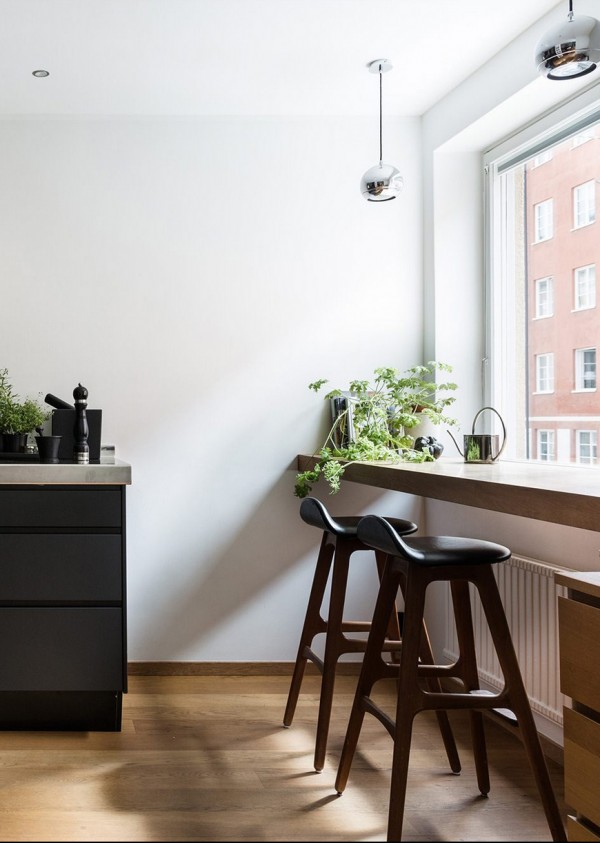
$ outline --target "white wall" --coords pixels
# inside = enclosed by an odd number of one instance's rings
[[[344,389],[350,378],[369,377],[377,366],[407,367],[422,360],[421,172],[419,119],[386,120],[386,149],[406,178],[402,199],[380,205],[363,201],[357,187],[377,148],[377,122],[369,119],[39,119],[0,121],[0,272],[2,277],[0,367],[7,367],[16,390],[23,395],[50,392],[69,400],[78,381],[88,387],[90,406],[103,409],[103,442],[116,444],[118,457],[132,464],[133,483],[128,492],[129,660],[265,661],[294,659],[319,537],[298,516],[299,500],[293,496],[295,454],[319,447],[326,416],[325,402],[306,387],[319,376]],[[349,485],[334,499],[321,486],[314,489],[338,513],[372,510],[418,518],[419,504],[413,499]],[[371,566],[354,574],[356,610],[369,617],[376,577]]]

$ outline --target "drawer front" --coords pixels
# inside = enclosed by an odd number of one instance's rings
[[[561,689],[563,693],[595,710],[600,708],[600,672],[596,669],[600,661],[600,609],[575,600],[558,597],[559,621],[560,663]]]
[[[124,648],[122,614],[120,608],[0,608],[0,691],[74,691],[123,690],[124,676]]]
[[[567,818],[567,837],[569,841],[578,841],[581,843],[595,843],[593,842],[600,843],[600,836],[595,833],[586,827],[575,817],[568,815]]]
[[[37,489],[15,487],[0,490],[0,527],[68,527],[91,528],[98,527],[121,528],[121,490],[113,488],[83,487],[79,489],[66,489],[58,487],[45,487]]]
[[[10,601],[33,603],[40,601],[69,602],[118,602],[122,600],[122,539],[120,535],[106,534],[11,534],[0,534],[0,604]]]
[[[564,708],[564,762],[565,802],[578,813],[600,827],[600,724],[575,711]]]

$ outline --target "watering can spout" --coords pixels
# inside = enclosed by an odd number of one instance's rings
[[[446,431],[454,443],[458,450],[460,455],[464,458],[464,454],[461,450],[458,444],[458,443],[452,434],[448,429],[447,431]]]

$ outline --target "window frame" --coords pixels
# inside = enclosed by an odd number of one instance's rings
[[[596,191],[596,179],[588,179],[587,181],[573,187],[572,205],[573,215],[573,229],[576,230],[586,227],[595,223],[596,219],[596,203],[595,199]],[[588,191],[591,195],[591,202],[589,198],[583,203],[577,202],[578,191],[582,191],[585,188],[592,188]],[[581,204],[587,212],[584,217],[583,221],[580,221],[578,211]]]
[[[535,355],[535,394],[541,395],[554,393],[555,376],[554,361],[554,352],[543,352]],[[540,377],[541,364],[542,360],[546,360],[546,369],[549,373],[545,379],[551,384],[551,388],[541,388],[540,385],[541,380]]]
[[[536,451],[538,461],[545,462],[556,462],[556,433],[554,429],[540,428],[536,432]],[[541,456],[542,450],[542,437],[546,436],[545,451],[546,456]]]
[[[596,347],[590,346],[574,349],[575,363],[575,392],[595,392],[597,388],[597,351]],[[586,356],[593,351],[593,366],[594,378],[593,376],[594,386],[585,386],[586,376],[586,368],[589,368],[589,363],[586,367]]]
[[[576,312],[592,309],[596,307],[596,264],[594,263],[573,268],[573,310]],[[586,276],[585,283],[592,288],[593,294],[588,297],[593,303],[585,304],[578,304],[578,273],[582,273],[586,270]],[[591,274],[591,270],[593,270],[593,279],[590,278]]]
[[[497,233],[504,211],[502,201],[511,190],[510,186],[495,190],[497,176],[519,165],[529,162],[547,148],[556,146],[596,124],[597,139],[600,132],[600,81],[575,94],[490,144],[481,151],[483,191],[483,255],[485,280],[483,302],[482,399],[487,406],[500,406],[503,410],[503,416],[515,429],[522,427],[523,437],[513,437],[506,450],[506,459],[532,460],[532,429],[527,408],[523,407],[517,392],[523,388],[528,396],[533,392],[528,381],[536,376],[526,364],[524,372],[518,361],[526,358],[526,347],[515,348],[514,339],[506,340],[517,329],[517,345],[521,342],[518,338],[522,326],[514,312],[515,292],[504,284],[506,273],[502,242],[498,242]],[[571,456],[564,464],[573,467],[577,462],[572,449]],[[560,458],[560,436],[556,439],[558,461]],[[525,324],[529,317],[525,312]]]
[[[553,198],[549,198],[534,205],[534,244],[544,243],[553,238],[554,234],[554,202]],[[546,216],[547,220],[541,220],[541,214],[538,214],[538,210],[545,207],[549,208],[549,212]],[[540,232],[546,234],[540,222],[545,222],[549,232],[544,236],[540,236]]]
[[[597,435],[596,431],[583,428],[575,430],[575,449],[576,463],[579,465],[597,465]],[[590,439],[586,446],[590,449],[589,459],[582,459],[581,456],[582,447],[583,447],[581,440],[584,434],[589,435]]]
[[[544,319],[554,317],[554,276],[548,275],[534,280],[535,319]],[[542,298],[540,295],[540,284],[547,283],[546,295],[546,299],[548,303],[549,312],[545,313],[541,313],[540,305]]]

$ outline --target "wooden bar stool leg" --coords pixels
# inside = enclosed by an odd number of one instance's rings
[[[314,637],[318,634],[326,631],[327,626],[320,613],[326,587],[328,580],[335,548],[335,540],[326,531],[323,535],[317,560],[306,613],[298,650],[283,721],[285,727],[289,727],[293,720],[308,657]],[[319,666],[318,661],[314,662]]]
[[[314,759],[315,770],[321,772],[324,766],[335,684],[337,662],[341,653],[344,652],[344,639],[342,625],[350,559],[353,549],[343,542],[338,542],[335,551],[327,624],[328,631],[324,655]]]
[[[461,764],[453,732],[447,712],[438,710],[436,716],[449,763],[453,773],[457,774],[461,773]],[[420,648],[420,661],[424,664],[435,664],[433,653],[426,624],[423,619],[422,626],[422,634]],[[440,680],[434,677],[430,677],[425,680],[426,687],[432,692],[439,692],[443,690]],[[404,576],[400,580],[400,589],[404,597],[405,591]]]
[[[516,717],[550,830],[554,841],[566,841],[565,830],[550,779],[544,755],[517,659],[509,627],[491,566],[482,566],[478,571],[474,583],[479,591],[483,607],[504,677],[511,708]]]
[[[397,607],[395,601],[389,620],[386,638],[395,641],[401,641],[401,633]],[[376,562],[377,566],[379,581],[380,585],[383,578],[387,559],[387,555],[379,551],[375,551]],[[391,654],[392,659],[395,663],[399,663],[400,657],[400,650],[394,650]]]
[[[469,588],[467,580],[454,580],[450,582],[459,651],[459,666],[463,682],[467,691],[477,690],[480,688],[474,639],[472,613]],[[484,724],[484,716],[481,711],[471,710],[469,714],[474,760],[479,790],[482,795],[488,795],[490,788],[489,769]]]
[[[423,707],[422,693],[419,685],[418,668],[421,651],[421,643],[425,602],[425,593],[428,581],[421,570],[411,567],[406,576],[405,607],[402,656],[399,671],[400,675],[396,710],[394,743],[388,821],[387,841],[401,841],[408,774],[413,722],[415,716]]]
[[[391,612],[395,604],[399,584],[398,577],[391,568],[387,567],[379,589],[366,648],[348,724],[335,782],[335,789],[340,795],[345,789],[365,714],[367,702],[374,683],[388,673],[382,657],[384,642]]]

